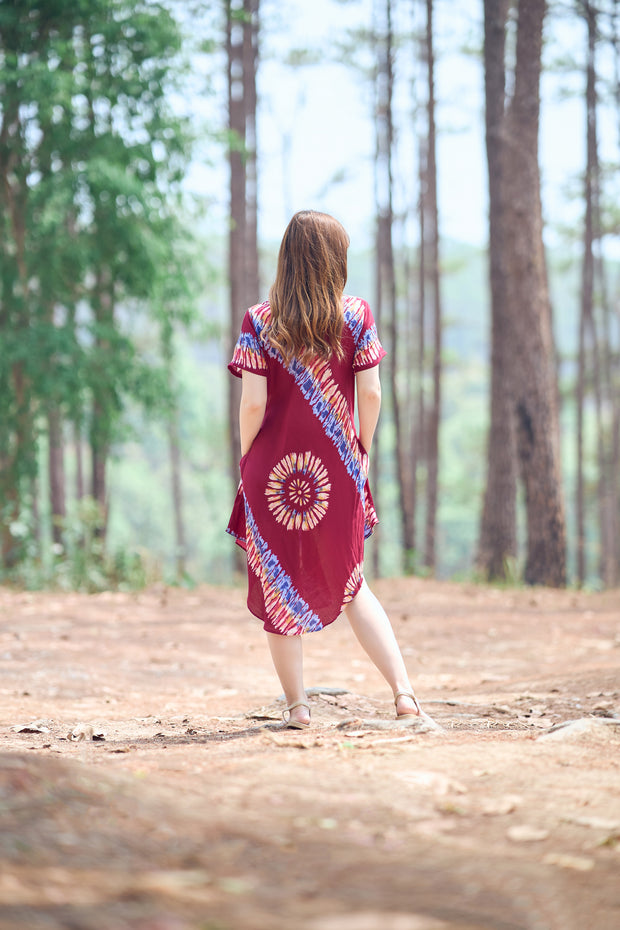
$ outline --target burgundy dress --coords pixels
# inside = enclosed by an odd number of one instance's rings
[[[248,576],[248,607],[268,632],[289,635],[319,630],[334,621],[362,585],[364,538],[369,536],[378,522],[367,478],[368,457],[356,434],[354,422],[355,373],[377,365],[385,353],[379,341],[369,304],[357,297],[343,297],[345,323],[342,337],[343,359],[317,360],[305,365],[295,359],[288,365],[264,335],[271,318],[269,301],[248,309],[229,369],[238,378],[243,370],[267,377],[267,403],[263,423],[248,453],[240,461],[241,479],[227,530],[247,552]]]

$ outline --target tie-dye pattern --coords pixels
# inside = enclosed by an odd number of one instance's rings
[[[308,451],[304,453],[288,453],[270,472],[265,493],[267,497],[270,511],[274,514],[276,520],[290,530],[297,529],[307,531],[315,528],[327,512],[331,487],[327,471],[318,457]]]
[[[241,333],[235,349],[231,364],[240,370],[250,370],[259,373],[265,373],[267,369],[267,365],[264,357],[262,344],[256,335],[249,333]]]
[[[306,366],[294,358],[288,368],[300,390],[321,423],[327,436],[335,446],[349,474],[355,482],[363,502],[367,476],[364,472],[364,462],[350,415],[347,401],[334,380],[329,361],[325,360],[317,360]],[[284,365],[282,357],[266,338],[261,338],[269,316],[269,305],[267,302],[249,311],[255,323],[257,333],[263,344],[265,351],[273,358]],[[364,321],[357,306],[348,306],[345,311],[345,320],[355,334],[359,334]]]
[[[288,365],[267,338],[272,315],[268,301],[248,309],[229,368],[237,377],[244,371],[267,375],[267,406],[264,421],[250,450],[241,463],[242,479],[227,530],[248,553],[248,606],[270,632],[291,636],[321,629],[334,620],[356,595],[363,580],[363,543],[378,522],[368,483],[368,457],[357,437],[353,416],[356,372],[376,365],[384,355],[368,305],[356,297],[344,298],[343,358],[304,364],[295,359]]]
[[[343,598],[343,607],[350,603],[356,595],[363,580],[363,564],[359,563],[353,569],[346,583]]]
[[[359,371],[376,365],[381,360],[380,347],[376,326],[373,325],[364,335],[357,348],[354,361],[354,370]]]
[[[263,593],[266,610],[272,625],[279,634],[292,635],[317,631],[323,628],[323,624],[296,589],[295,585],[261,535],[259,531],[247,501],[245,505],[246,527],[246,548],[249,567],[259,579]]]

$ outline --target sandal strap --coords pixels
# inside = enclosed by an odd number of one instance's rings
[[[282,712],[282,717],[285,723],[289,724],[291,717],[291,711],[296,708],[301,706],[307,708],[309,713],[311,712],[310,705],[305,701],[297,701],[286,707]],[[309,724],[305,724],[302,726],[309,726]]]
[[[309,711],[311,709],[309,704],[305,701],[298,701],[288,706],[287,706],[286,710],[290,712],[291,711],[296,708],[300,706],[306,707]]]
[[[415,696],[413,692],[411,691],[397,691],[394,696],[395,703],[397,701],[399,697],[404,696],[404,697],[408,697],[415,700]]]
[[[420,706],[418,701],[415,695],[412,691],[397,691],[394,696],[394,704],[396,705],[398,701],[399,697],[408,697],[413,701],[415,706],[420,713],[421,711]]]

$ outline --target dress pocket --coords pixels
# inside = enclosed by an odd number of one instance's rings
[[[369,457],[368,453],[361,442],[359,438],[360,437],[356,437],[363,472],[365,477],[368,478],[369,466]]]

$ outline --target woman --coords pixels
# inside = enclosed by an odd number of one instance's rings
[[[307,728],[310,723],[310,709],[304,688],[301,633],[323,629],[344,611],[360,643],[393,690],[397,717],[421,715],[388,617],[363,578],[363,539],[371,534],[377,520],[368,483],[368,458],[382,402],[378,365],[384,354],[368,304],[360,298],[344,296],[349,238],[341,224],[329,214],[302,210],[289,222],[280,247],[276,277],[267,301],[247,310],[229,370],[243,380],[240,409],[241,479],[228,529],[248,554],[248,609],[263,622],[276,672],[288,703],[283,717],[290,728]],[[357,393],[359,437],[354,427],[354,400]]]

